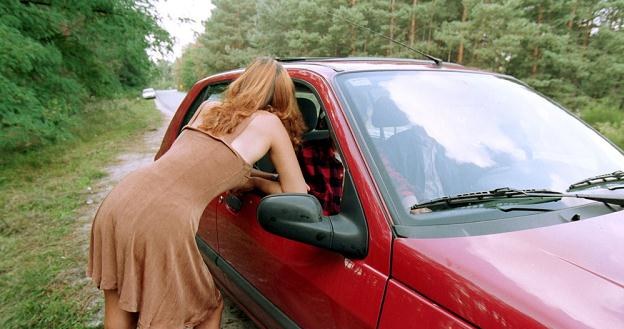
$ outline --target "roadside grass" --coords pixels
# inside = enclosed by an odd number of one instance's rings
[[[0,328],[85,328],[93,317],[90,298],[80,291],[91,282],[84,275],[86,259],[83,239],[76,238],[76,232],[83,223],[77,221],[78,209],[84,206],[88,187],[106,175],[103,168],[115,159],[116,155],[141,139],[142,133],[160,126],[161,116],[151,101],[122,99],[118,100],[93,102],[75,121],[73,129],[74,138],[27,153],[2,155],[0,165],[0,302]]]

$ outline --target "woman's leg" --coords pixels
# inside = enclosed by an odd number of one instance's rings
[[[220,327],[221,319],[224,307],[223,299],[220,294],[217,301],[218,303],[212,314],[205,320],[201,323],[196,326],[195,329],[219,329]]]
[[[132,313],[121,309],[119,305],[119,298],[117,290],[104,290],[105,304],[105,316],[104,321],[105,329],[135,329],[137,325],[138,313]]]

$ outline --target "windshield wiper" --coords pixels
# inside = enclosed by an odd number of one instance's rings
[[[619,181],[624,179],[624,171],[619,170],[611,173],[604,174],[588,178],[575,183],[569,186],[568,191],[575,189],[587,187],[605,183]]]
[[[536,189],[521,190],[505,187],[487,191],[470,193],[444,197],[421,203],[415,204],[410,208],[411,210],[427,208],[431,210],[437,210],[468,206],[487,202],[495,200],[502,200],[516,198],[553,198],[548,201],[557,201],[562,198],[566,197],[587,199],[622,206],[624,206],[624,195],[587,194],[569,193],[563,193],[555,191]]]
[[[543,195],[549,195],[547,197],[560,198],[561,193],[547,190],[521,190],[505,187],[487,191],[475,192],[443,197],[420,203],[413,205],[410,209],[412,210],[426,208],[433,210],[445,209],[472,205],[473,204],[484,203],[496,199],[501,199],[517,197],[530,197],[528,193],[541,193],[540,197]]]

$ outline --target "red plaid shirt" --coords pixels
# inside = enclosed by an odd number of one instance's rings
[[[310,188],[310,194],[315,196],[320,202],[325,216],[340,213],[340,206],[343,189],[344,168],[342,164],[335,156],[335,150],[331,142],[328,138],[327,140],[305,141],[298,155],[299,160],[305,180]]]
[[[323,213],[327,216],[339,213],[343,189],[344,168],[342,164],[335,156],[336,151],[330,140],[320,140],[316,141],[305,141],[298,155],[305,181],[310,187],[310,194],[314,195],[320,202],[323,209]],[[414,189],[406,179],[392,167],[390,163],[384,155],[380,154],[383,163],[395,187],[402,198],[414,195]]]

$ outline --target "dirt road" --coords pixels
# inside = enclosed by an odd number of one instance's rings
[[[89,188],[85,195],[85,207],[79,218],[83,225],[79,234],[84,242],[85,255],[88,251],[88,239],[92,219],[99,205],[111,189],[128,173],[152,162],[154,155],[157,151],[168,124],[184,94],[176,91],[158,91],[155,106],[163,114],[163,125],[158,129],[150,131],[144,135],[142,142],[133,145],[129,152],[120,155],[115,163],[106,169],[107,176]],[[251,320],[227,298],[225,298],[225,308],[221,328],[228,329],[240,329],[255,328]],[[103,303],[101,293],[91,285],[87,285],[88,303],[85,307],[102,310]],[[92,328],[102,328],[103,313],[101,310],[88,326]]]

